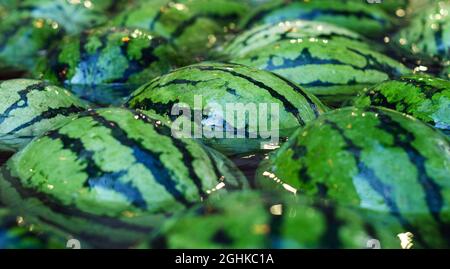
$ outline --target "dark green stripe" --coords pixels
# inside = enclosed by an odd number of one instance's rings
[[[297,145],[293,147],[294,154],[293,152],[293,154],[292,159],[296,161],[301,163],[301,167],[298,173],[299,177],[302,180],[300,181],[306,183],[312,181],[312,177],[309,175],[307,165],[305,165],[304,161],[303,161],[308,152],[307,147],[303,145]]]
[[[211,239],[213,242],[222,245],[229,246],[233,246],[233,243],[234,241],[232,237],[227,231],[225,228],[219,228],[214,234]]]
[[[417,168],[417,179],[425,194],[425,198],[427,206],[431,214],[437,223],[440,232],[445,238],[450,238],[450,231],[447,226],[448,226],[442,218],[440,214],[444,205],[444,198],[442,194],[441,188],[427,172],[425,164],[427,160],[412,144],[416,138],[414,134],[406,129],[386,113],[382,110],[375,107],[370,107],[366,110],[378,114],[378,118],[380,122],[377,127],[381,130],[384,130],[393,136],[395,145],[403,149],[407,155],[410,161]]]
[[[114,239],[119,239],[114,236],[114,234],[109,234],[104,236],[92,233],[90,233],[90,228],[87,224],[86,227],[83,231],[75,233],[76,239],[80,240],[81,245],[82,249],[85,241],[91,246],[97,248],[126,248],[130,247],[129,244],[124,244],[124,242],[118,241]],[[56,229],[65,233],[71,233],[75,232],[71,230],[66,226],[51,219],[51,216],[37,216],[37,219],[42,223],[50,227],[54,227]],[[153,229],[149,227],[146,232],[142,231],[138,232],[141,236],[145,236],[151,233]]]
[[[426,163],[426,159],[412,144],[416,138],[414,134],[403,127],[382,110],[372,107],[371,107],[366,110],[378,114],[379,124],[376,126],[380,129],[385,131],[393,136],[394,140],[394,145],[403,149],[409,158],[410,162],[414,164],[417,170],[417,179],[425,193],[428,209],[437,221],[441,222],[440,215],[439,216],[444,204],[440,186],[428,175],[425,164]]]
[[[302,95],[303,97],[307,102],[310,107],[313,111],[316,117],[320,116],[319,115],[319,112],[316,103],[312,101],[312,99],[307,95],[305,91],[295,84],[289,80],[282,76],[278,74],[274,73],[271,73],[283,81],[292,88],[296,92]]]
[[[102,170],[95,162],[94,158],[95,152],[89,150],[85,148],[81,140],[70,137],[57,131],[51,131],[46,136],[52,139],[60,141],[63,145],[63,149],[71,151],[81,163],[86,165],[83,172],[86,172],[88,177],[83,186],[91,188],[98,187],[109,189],[122,194],[132,204],[137,207],[145,210],[147,206],[146,202],[138,188],[135,187],[131,182],[125,183],[121,182],[120,178],[128,172],[124,170],[113,172],[108,173]]]
[[[149,26],[149,29],[153,31],[155,28],[156,24],[167,11],[166,11],[170,6],[170,5],[174,2],[170,1],[163,6],[159,8],[158,12],[152,20]],[[142,7],[139,9],[144,8],[146,7]],[[131,12],[130,14],[132,14]],[[127,15],[128,17],[128,14]]]
[[[392,215],[396,217],[402,225],[415,235],[417,240],[424,246],[427,246],[420,237],[420,235],[417,230],[408,220],[404,218],[394,199],[392,190],[391,186],[385,184],[378,178],[373,170],[364,163],[361,159],[361,153],[363,149],[352,142],[350,138],[345,135],[345,131],[341,128],[334,122],[327,120],[323,121],[328,125],[340,135],[343,139],[346,145],[345,149],[352,153],[354,157],[360,177],[367,181],[372,188],[382,197],[390,211]]]
[[[248,45],[249,40],[261,33],[267,30],[272,28],[274,26],[269,24],[268,24],[263,27],[262,27],[257,31],[253,32],[249,35],[246,36],[246,38],[239,42],[238,45],[240,45],[242,47],[247,47]],[[285,32],[289,32],[292,28],[290,28],[290,29]],[[282,33],[285,34],[287,33]]]
[[[398,81],[405,83],[406,85],[410,85],[418,89],[422,93],[427,97],[425,98],[431,99],[435,94],[440,93],[448,89],[436,87],[426,82],[426,81],[404,77],[405,78],[400,78]]]
[[[178,100],[173,101],[169,101],[166,103],[155,102],[150,99],[146,98],[136,102],[131,106],[128,104],[129,107],[145,111],[152,111],[159,115],[165,115],[171,119],[169,120],[175,121],[178,117],[178,115],[171,115],[171,111],[174,106],[179,104]]]
[[[195,86],[200,83],[205,83],[216,80],[220,80],[220,78],[216,78],[212,79],[202,80],[197,80],[179,79],[175,79],[165,83],[166,84],[160,84],[158,83],[155,87],[151,88],[154,90],[160,88],[167,87],[173,85],[190,85]]]
[[[274,98],[281,101],[286,111],[287,111],[293,114],[301,125],[306,125],[300,114],[299,110],[282,95],[275,90],[263,83],[246,75],[239,73],[235,71],[218,67],[210,66],[193,66],[189,68],[194,68],[203,71],[218,71],[230,74],[236,77],[242,78],[247,81],[260,88],[265,90]],[[294,87],[298,88],[297,86]]]
[[[193,164],[195,157],[191,155],[191,154],[187,148],[189,146],[183,140],[174,138],[170,132],[170,129],[160,128],[155,125],[155,121],[151,120],[143,114],[138,112],[133,112],[136,117],[140,120],[147,124],[153,125],[153,128],[157,133],[170,139],[172,143],[172,145],[178,149],[182,156],[182,161],[184,165],[188,168],[189,176],[192,180],[196,187],[199,194],[201,198],[206,198],[207,195],[203,189],[202,179],[198,176],[194,169]]]
[[[365,19],[374,20],[383,25],[387,24],[387,21],[372,14],[361,11],[351,11],[343,10],[323,9],[317,8],[310,10],[306,6],[303,10],[301,6],[297,7],[294,5],[291,7],[295,11],[297,11],[297,16],[288,19],[300,19],[309,20],[313,21],[322,16],[343,17],[349,17],[353,16],[359,19]],[[264,20],[266,15],[270,15],[272,12],[277,13],[282,7],[287,7],[291,4],[296,4],[288,1],[283,1],[282,3],[276,6],[273,6],[266,10],[262,10],[254,15],[244,26],[244,28],[248,28],[253,25],[261,21],[268,23]],[[282,20],[273,21],[272,18],[272,22],[277,22]],[[283,16],[278,16],[281,18]]]
[[[266,7],[264,8],[266,9],[259,9],[258,12],[254,13],[250,19],[243,25],[242,29],[249,29],[254,25],[261,21],[265,16],[269,14],[275,10],[279,9],[288,5],[290,3],[285,1],[280,1],[277,5],[273,5]]]
[[[270,240],[269,248],[283,248],[284,246],[279,244],[282,242],[283,238],[283,226],[285,219],[285,214],[277,215],[269,213],[269,225],[270,229],[268,237],[268,240]],[[267,211],[271,211],[268,208]]]
[[[380,91],[376,91],[372,94],[373,93],[369,93],[371,104],[388,108],[395,110],[396,110],[396,104],[394,103],[390,103],[385,95]]]
[[[46,111],[42,112],[40,115],[36,116],[32,119],[25,123],[24,123],[10,131],[4,135],[3,136],[11,135],[18,132],[19,131],[38,123],[43,120],[46,120],[54,118],[60,115],[65,116],[67,116],[81,112],[85,110],[84,108],[73,105],[72,105],[68,107],[50,108]]]
[[[323,65],[327,64],[341,66],[348,66],[360,71],[377,70],[383,72],[391,78],[397,77],[401,74],[396,68],[384,63],[379,62],[376,58],[371,55],[363,53],[356,49],[347,47],[347,51],[348,50],[365,58],[366,64],[363,68],[349,63],[344,63],[337,59],[324,59],[314,56],[310,53],[309,48],[303,48],[299,55],[294,59],[287,58],[276,55],[270,55],[267,60],[265,69],[269,71],[274,71],[282,69],[297,68],[297,67],[313,65]],[[320,83],[315,82],[318,85],[308,85],[311,86],[324,86],[343,85],[341,84],[329,83],[319,81]],[[283,60],[283,64],[274,64],[273,60],[275,57]],[[259,58],[257,57],[251,59],[253,62]],[[343,84],[348,86],[348,83]],[[307,84],[301,84],[306,86]]]
[[[0,124],[4,122],[11,114],[11,112],[12,112],[18,109],[27,107],[29,105],[28,102],[28,94],[34,91],[45,91],[45,89],[48,85],[47,83],[43,82],[38,82],[28,86],[24,89],[17,92],[18,96],[19,94],[19,99],[12,104],[1,114],[0,115]]]
[[[118,126],[120,126],[117,122],[110,121],[103,117],[93,110],[87,112],[88,115],[92,117],[94,121],[96,121],[98,125],[102,126],[110,130],[111,136],[123,145],[128,147],[133,150],[133,155],[136,161],[144,165],[154,176],[155,181],[165,188],[167,192],[171,194],[176,200],[187,207],[191,207],[193,203],[187,200],[182,193],[176,188],[177,182],[174,181],[174,175],[170,174],[168,170],[160,160],[161,153],[152,152],[145,148],[140,141],[135,140],[129,137],[127,133]]]
[[[434,30],[434,35],[435,43],[437,50],[437,55],[439,56],[443,56],[450,53],[446,47],[446,44],[443,42],[444,38],[443,36],[444,32],[443,26],[444,26],[441,20],[437,20],[438,30]]]
[[[211,161],[212,167],[213,165],[214,172],[217,176],[219,178],[223,176],[218,167],[218,162],[217,164],[216,158],[213,157],[211,151],[212,149],[208,149],[207,146],[204,146],[205,152],[208,156]],[[243,188],[243,183],[239,180],[239,176],[236,177],[238,185],[236,186],[230,185],[232,184],[227,184],[226,187],[229,190],[239,190]]]
[[[136,225],[124,222],[117,218],[105,216],[101,216],[81,211],[73,205],[61,205],[61,202],[46,194],[36,191],[35,189],[24,186],[18,178],[14,178],[6,167],[3,167],[0,172],[4,180],[10,184],[20,197],[22,201],[30,199],[36,199],[40,201],[49,209],[54,213],[72,217],[76,217],[87,220],[87,222],[92,221],[105,226],[116,228],[128,229],[134,231],[146,233],[149,231],[149,228]]]
[[[337,218],[336,212],[336,208],[333,206],[324,206],[320,208],[324,216],[325,225],[326,229],[324,233],[321,236],[319,246],[328,248],[333,249],[338,249],[342,248],[339,234],[340,232],[340,228],[343,226],[344,222]]]
[[[111,83],[126,83],[132,75],[141,72],[145,69],[149,67],[152,63],[157,62],[161,59],[155,54],[155,50],[167,41],[161,37],[155,37],[151,40],[148,40],[149,43],[147,47],[141,49],[141,53],[142,57],[139,59],[134,59],[130,57],[128,52],[128,48],[129,42],[123,42],[120,47],[122,55],[127,59],[128,65],[121,78],[112,81]]]
[[[347,35],[335,33],[322,33],[324,34],[319,34],[314,36],[319,39],[324,39],[331,40],[335,38],[336,37],[340,37],[345,38],[352,41],[363,41],[363,39],[358,37],[354,37]],[[291,31],[297,29],[297,27],[293,26],[284,31],[284,32],[280,33],[275,40],[273,40],[268,44],[272,44],[278,42],[287,40],[291,40],[296,37],[290,37]],[[247,47],[250,40],[250,39],[263,32],[274,27],[274,26],[269,24],[265,27],[258,30],[258,31],[254,32],[239,43],[243,47]],[[309,29],[313,29],[307,25],[304,27],[300,28],[302,32],[303,31]],[[268,35],[263,37],[268,39],[269,35],[270,34],[265,34]]]
[[[402,75],[397,68],[393,67],[388,64],[379,62],[377,58],[376,58],[372,55],[365,53],[362,52],[355,48],[351,48],[347,47],[348,50],[353,52],[365,58],[366,62],[366,66],[363,69],[363,71],[370,69],[380,70],[390,77],[388,78],[394,78],[398,77]]]

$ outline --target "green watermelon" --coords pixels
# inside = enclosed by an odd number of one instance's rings
[[[406,57],[412,57],[417,58],[425,62],[424,60],[442,62],[446,60],[450,60],[450,5],[449,1],[432,1],[422,8],[415,12],[408,26],[402,29],[395,35],[394,40],[397,47]]]
[[[425,75],[412,75],[402,77],[396,80],[390,80],[383,82],[372,88],[365,90],[355,101],[355,106],[381,106],[389,108],[409,114],[446,132],[450,132],[450,81],[445,80]]]
[[[299,19],[326,22],[350,29],[369,37],[376,37],[383,36],[392,29],[396,22],[379,6],[374,4],[370,5],[361,1],[348,0],[331,2],[328,0],[312,0],[308,1],[296,0],[274,0],[253,10],[242,21],[240,25],[242,29],[248,29],[255,25],[267,23],[277,23],[289,20]]]
[[[394,78],[412,72],[399,62],[378,51],[377,46],[371,46],[357,34],[337,27],[321,23],[311,22],[293,21],[263,26],[245,32],[227,47],[224,52],[229,52],[231,62],[242,64],[273,72],[292,80],[325,102],[333,106],[338,106],[345,101],[353,98],[359,92],[365,88],[390,78]],[[244,52],[239,52],[241,47]]]
[[[65,242],[63,238],[52,236],[41,231],[39,231],[38,227],[28,223],[23,217],[14,215],[10,210],[0,206],[0,249],[22,249],[65,248]]]
[[[293,40],[315,38],[332,39],[347,43],[349,45],[354,44],[358,46],[365,45],[369,47],[369,45],[364,37],[357,33],[338,26],[322,22],[309,21],[303,20],[291,20],[273,24],[265,24],[256,26],[242,32],[224,46],[223,57],[244,57],[249,53],[257,49],[263,48],[269,45],[273,45],[277,42],[285,40]]]
[[[86,109],[86,105],[65,89],[51,85],[43,81],[26,79],[14,79],[0,82],[0,98],[2,101],[0,104],[0,150],[5,150],[14,151],[23,147],[35,137],[40,135],[54,127],[65,123],[74,115]]]
[[[172,214],[190,207],[212,195],[220,195],[230,190],[246,188],[247,184],[240,171],[228,160],[219,154],[189,139],[177,139],[170,136],[170,129],[159,122],[137,112],[120,108],[106,108],[83,112],[69,123],[57,128],[34,140],[10,159],[0,170],[0,201],[28,219],[32,223],[44,225],[54,232],[62,235],[71,234],[83,244],[90,247],[131,247],[143,238],[158,230],[162,222]]]
[[[107,23],[108,18],[107,11],[115,8],[113,7],[122,1],[104,0],[94,1],[52,0],[24,0],[19,2],[18,10],[22,10],[31,14],[31,17],[49,19],[55,21],[62,28],[70,34],[76,34],[86,29]]]
[[[210,49],[223,40],[230,34],[236,31],[238,20],[248,12],[249,8],[248,4],[237,0],[179,0],[175,1],[167,0],[156,0],[152,1],[139,1],[121,13],[113,20],[112,24],[117,26],[136,27],[152,31],[170,40],[177,48],[178,55],[186,55],[191,59],[191,63],[197,62],[208,57],[208,49]]]
[[[7,71],[11,71],[12,69],[29,71],[35,69],[36,62],[40,54],[48,49],[51,44],[62,37],[63,31],[58,28],[58,24],[50,19],[34,18],[27,13],[18,11],[6,12],[3,19],[1,8],[0,10],[0,17],[2,21],[0,25],[0,69],[2,72]]]
[[[275,248],[304,249],[317,248],[340,249],[345,248],[360,249],[377,247],[382,248],[446,248],[448,244],[438,228],[431,223],[419,222],[420,218],[413,230],[403,225],[393,216],[360,209],[349,208],[328,203],[313,201],[306,199],[289,199],[282,197],[254,192],[237,192],[223,197],[219,200],[211,200],[205,204],[192,209],[180,217],[167,222],[159,235],[143,247],[186,249],[197,248],[204,249],[246,249]],[[410,233],[409,240],[399,239]]]
[[[407,227],[415,226],[417,219],[411,216],[417,215],[435,225],[444,232],[444,238],[448,238],[448,225],[450,221],[450,146],[448,138],[427,125],[412,117],[386,108],[368,107],[363,109],[350,107],[333,111],[320,117],[295,133],[286,144],[266,160],[257,171],[257,184],[264,188],[285,190],[305,196],[318,197],[338,203],[391,214]]]
[[[103,27],[89,30],[78,36],[68,36],[54,49],[50,53],[50,57],[42,59],[36,75],[52,82],[64,84],[81,97],[95,103],[104,104],[120,104],[127,95],[138,86],[150,79],[167,72],[180,61],[176,56],[175,50],[166,39],[146,31],[135,28],[117,28]]]
[[[221,63],[202,63],[178,69],[168,74],[155,79],[136,90],[127,101],[126,106],[160,115],[162,120],[174,122],[185,118],[204,128],[210,128],[219,132],[212,135],[206,135],[194,127],[190,133],[193,138],[203,138],[204,142],[229,155],[248,153],[260,150],[264,141],[276,143],[280,141],[266,141],[277,136],[281,139],[289,135],[298,127],[314,119],[326,110],[322,103],[292,82],[275,74],[240,65]],[[188,106],[190,115],[172,113],[175,105]],[[227,113],[245,118],[241,126],[233,116],[229,117]],[[265,137],[264,131],[274,132],[275,136]],[[229,105],[235,106],[236,110],[228,109]],[[200,110],[201,115],[196,116],[195,110]],[[242,104],[241,110],[236,106]],[[200,132],[200,136],[195,135]],[[197,103],[196,98],[200,99]]]

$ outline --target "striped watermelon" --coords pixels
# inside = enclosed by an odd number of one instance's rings
[[[56,22],[49,19],[35,18],[25,12],[12,11],[5,14],[4,18],[1,18],[1,9],[0,16],[1,21],[0,28],[0,70],[4,70],[11,71],[11,69],[30,71],[34,69],[39,55],[43,51],[47,50],[49,46],[62,37],[63,32],[61,29],[55,28]]]
[[[225,45],[224,50],[225,57],[230,57],[234,58],[239,57],[245,57],[246,55],[254,50],[262,48],[284,40],[292,40],[316,38],[331,39],[338,40],[342,42],[346,42],[349,46],[353,44],[357,46],[365,45],[369,47],[369,45],[364,37],[357,33],[328,23],[302,20],[291,20],[273,24],[264,24],[253,27],[241,33],[228,43]]]
[[[346,248],[359,249],[375,247],[384,248],[421,248],[426,247],[443,248],[448,247],[445,237],[441,237],[438,228],[431,223],[423,222],[416,226],[420,231],[413,230],[413,236],[408,243],[400,240],[399,235],[411,233],[409,227],[405,227],[393,216],[369,211],[302,199],[289,199],[271,194],[262,194],[255,192],[240,192],[227,195],[220,200],[210,201],[205,205],[194,208],[179,218],[175,218],[166,223],[160,235],[150,242],[152,247],[165,248],[227,249],[284,248],[333,248]]]
[[[319,23],[286,22],[252,30],[237,37],[235,43],[231,43],[229,50],[234,51],[237,44],[242,43],[244,48],[246,38],[257,33],[256,41],[261,45],[252,45],[233,58],[233,51],[230,61],[274,72],[295,82],[327,103],[336,106],[342,102],[352,98],[364,88],[390,78],[394,78],[411,72],[403,64],[377,51],[376,47],[370,45],[362,40],[358,35],[345,30]]]
[[[1,206],[0,207],[0,249],[26,249],[59,248],[65,248],[65,239],[54,236],[51,236],[40,231],[39,231],[37,227],[26,222],[26,221],[22,216],[18,216],[12,213],[12,211]]]
[[[36,71],[36,75],[54,83],[64,84],[72,89],[77,95],[93,102],[103,104],[118,104],[124,101],[120,99],[126,96],[136,87],[149,79],[167,72],[179,61],[174,49],[166,39],[146,31],[133,28],[118,28],[102,27],[86,31],[78,36],[68,36],[54,49],[50,53],[49,59],[42,59],[42,63]]]
[[[396,80],[390,80],[383,82],[372,88],[365,90],[355,101],[355,106],[381,106],[389,108],[409,114],[423,121],[431,124],[445,132],[450,132],[450,81],[440,79],[425,75],[412,75],[402,77]]]
[[[65,122],[73,115],[86,109],[86,105],[66,90],[39,80],[21,79],[14,79],[0,82],[0,113],[0,150],[16,150],[24,146],[35,137],[40,135],[49,129]]]
[[[356,31],[366,36],[373,37],[383,36],[393,28],[395,22],[379,5],[370,5],[362,1],[358,2],[353,0],[335,1],[331,4],[329,0],[314,0],[310,1],[294,0],[274,0],[254,10],[241,21],[241,28],[248,29],[257,24],[272,23],[276,23],[288,20],[300,19],[305,20],[310,20],[330,23]]]
[[[247,184],[242,175],[230,162],[217,153],[206,149],[192,140],[177,139],[170,136],[170,129],[141,113],[119,108],[106,108],[86,111],[64,126],[53,130],[34,140],[22,150],[17,153],[1,168],[0,183],[0,200],[33,223],[45,225],[54,232],[62,235],[70,234],[87,246],[98,247],[131,247],[142,238],[157,230],[166,217],[200,202],[211,194],[219,195],[229,190],[246,188]]]
[[[260,131],[263,120],[269,121],[276,117],[275,113],[279,112],[279,134],[281,138],[288,136],[296,127],[301,126],[314,119],[327,109],[313,96],[306,93],[292,82],[274,74],[240,65],[220,63],[202,63],[178,69],[168,74],[155,79],[135,91],[131,96],[126,105],[131,108],[151,112],[161,116],[163,120],[175,121],[179,115],[171,115],[172,108],[176,104],[183,103],[189,105],[190,109],[195,108],[195,96],[200,96],[202,103],[198,109],[203,109],[202,126],[217,126],[232,129],[232,134],[241,131],[246,134],[241,138],[227,139],[227,136],[210,138],[203,137],[205,142],[225,153],[230,154],[246,153],[256,151],[261,148],[260,142],[265,139],[255,131]],[[264,115],[258,105],[267,104],[268,108],[267,115],[269,119],[256,119],[255,127],[247,116],[244,127],[240,128],[235,123],[227,121],[225,117],[227,104],[239,104],[250,105],[254,104],[260,115]],[[277,111],[271,109],[271,104],[279,105]],[[256,139],[249,139],[253,133]],[[212,105],[219,104],[220,108]]]
[[[319,197],[344,204],[391,214],[406,227],[410,227],[412,233],[417,223],[415,215],[437,226],[448,239],[448,225],[450,221],[450,148],[449,141],[446,137],[425,124],[409,116],[385,108],[369,107],[364,109],[348,107],[331,112],[320,117],[303,129],[297,131],[283,147],[261,165],[257,173],[260,186],[272,189],[275,185],[282,189],[308,196]]]
[[[414,57],[420,59],[423,63],[426,59],[441,62],[450,60],[450,3],[447,1],[430,1],[422,8],[415,12],[408,26],[400,30],[394,37],[395,44],[406,57]]]
[[[113,20],[112,24],[117,26],[136,27],[152,31],[170,40],[177,48],[178,55],[188,55],[192,63],[199,61],[208,56],[208,49],[210,49],[222,41],[230,34],[236,31],[237,26],[236,23],[240,18],[248,12],[249,8],[248,4],[237,0],[179,0],[175,1],[167,0],[155,0],[151,1],[139,1],[134,5],[124,11]]]
[[[56,0],[20,0],[17,10],[29,13],[32,17],[37,18],[49,19],[57,22],[58,28],[62,28],[67,32],[71,34],[76,34],[86,29],[106,23],[108,19],[107,12],[114,9],[114,8],[120,1],[109,0],[93,1],[78,1]]]

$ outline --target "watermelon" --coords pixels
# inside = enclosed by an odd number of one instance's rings
[[[149,112],[159,115],[161,120],[172,122],[173,130],[178,131],[182,118],[187,120],[180,133],[186,137],[199,138],[207,144],[228,155],[244,154],[266,149],[266,144],[278,144],[298,127],[314,119],[328,109],[319,100],[292,82],[275,74],[241,65],[222,63],[206,62],[178,69],[168,74],[152,80],[135,91],[126,102],[126,106],[131,108]],[[185,124],[189,127],[189,122],[193,122],[197,127],[185,128]],[[177,111],[182,107],[187,107],[186,115],[183,110]],[[237,117],[241,117],[242,122],[237,121]]]

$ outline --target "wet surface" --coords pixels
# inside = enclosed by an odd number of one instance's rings
[[[131,92],[140,85],[105,84],[107,85],[99,85],[95,87],[80,85],[66,85],[63,87],[69,89],[81,98],[95,104],[94,106],[106,106],[110,104],[115,106],[120,105]],[[392,58],[401,62],[406,66],[415,72],[424,72],[438,77],[442,71],[444,63],[442,61],[422,59],[416,55],[405,55],[405,53],[398,50],[394,45],[393,32],[399,29],[394,29],[391,33],[387,32],[384,36],[371,39],[374,47],[379,45],[383,47],[383,53]],[[229,157],[232,161],[246,177],[251,187],[255,190],[256,186],[255,179],[257,168],[268,154],[259,152],[257,153]],[[0,81],[5,80],[25,77],[28,73],[18,70],[9,70],[0,68]],[[15,153],[11,152],[4,152],[0,151],[0,166],[4,165],[11,157]],[[228,241],[227,235],[221,230],[217,234],[216,238],[220,241]],[[342,224],[342,223],[329,222],[332,234],[334,228]],[[405,10],[401,9],[396,12],[399,19],[403,19]],[[277,217],[273,217],[273,221],[270,225],[277,228]],[[348,102],[331,107],[335,108],[350,105],[349,101]],[[401,27],[408,27],[406,18]],[[326,215],[333,215],[333,212],[325,211]],[[445,133],[450,136],[450,131]],[[233,211],[237,210],[233,206]],[[266,231],[264,226],[262,231]],[[0,207],[2,206],[0,201]],[[273,215],[279,215],[271,213]]]

